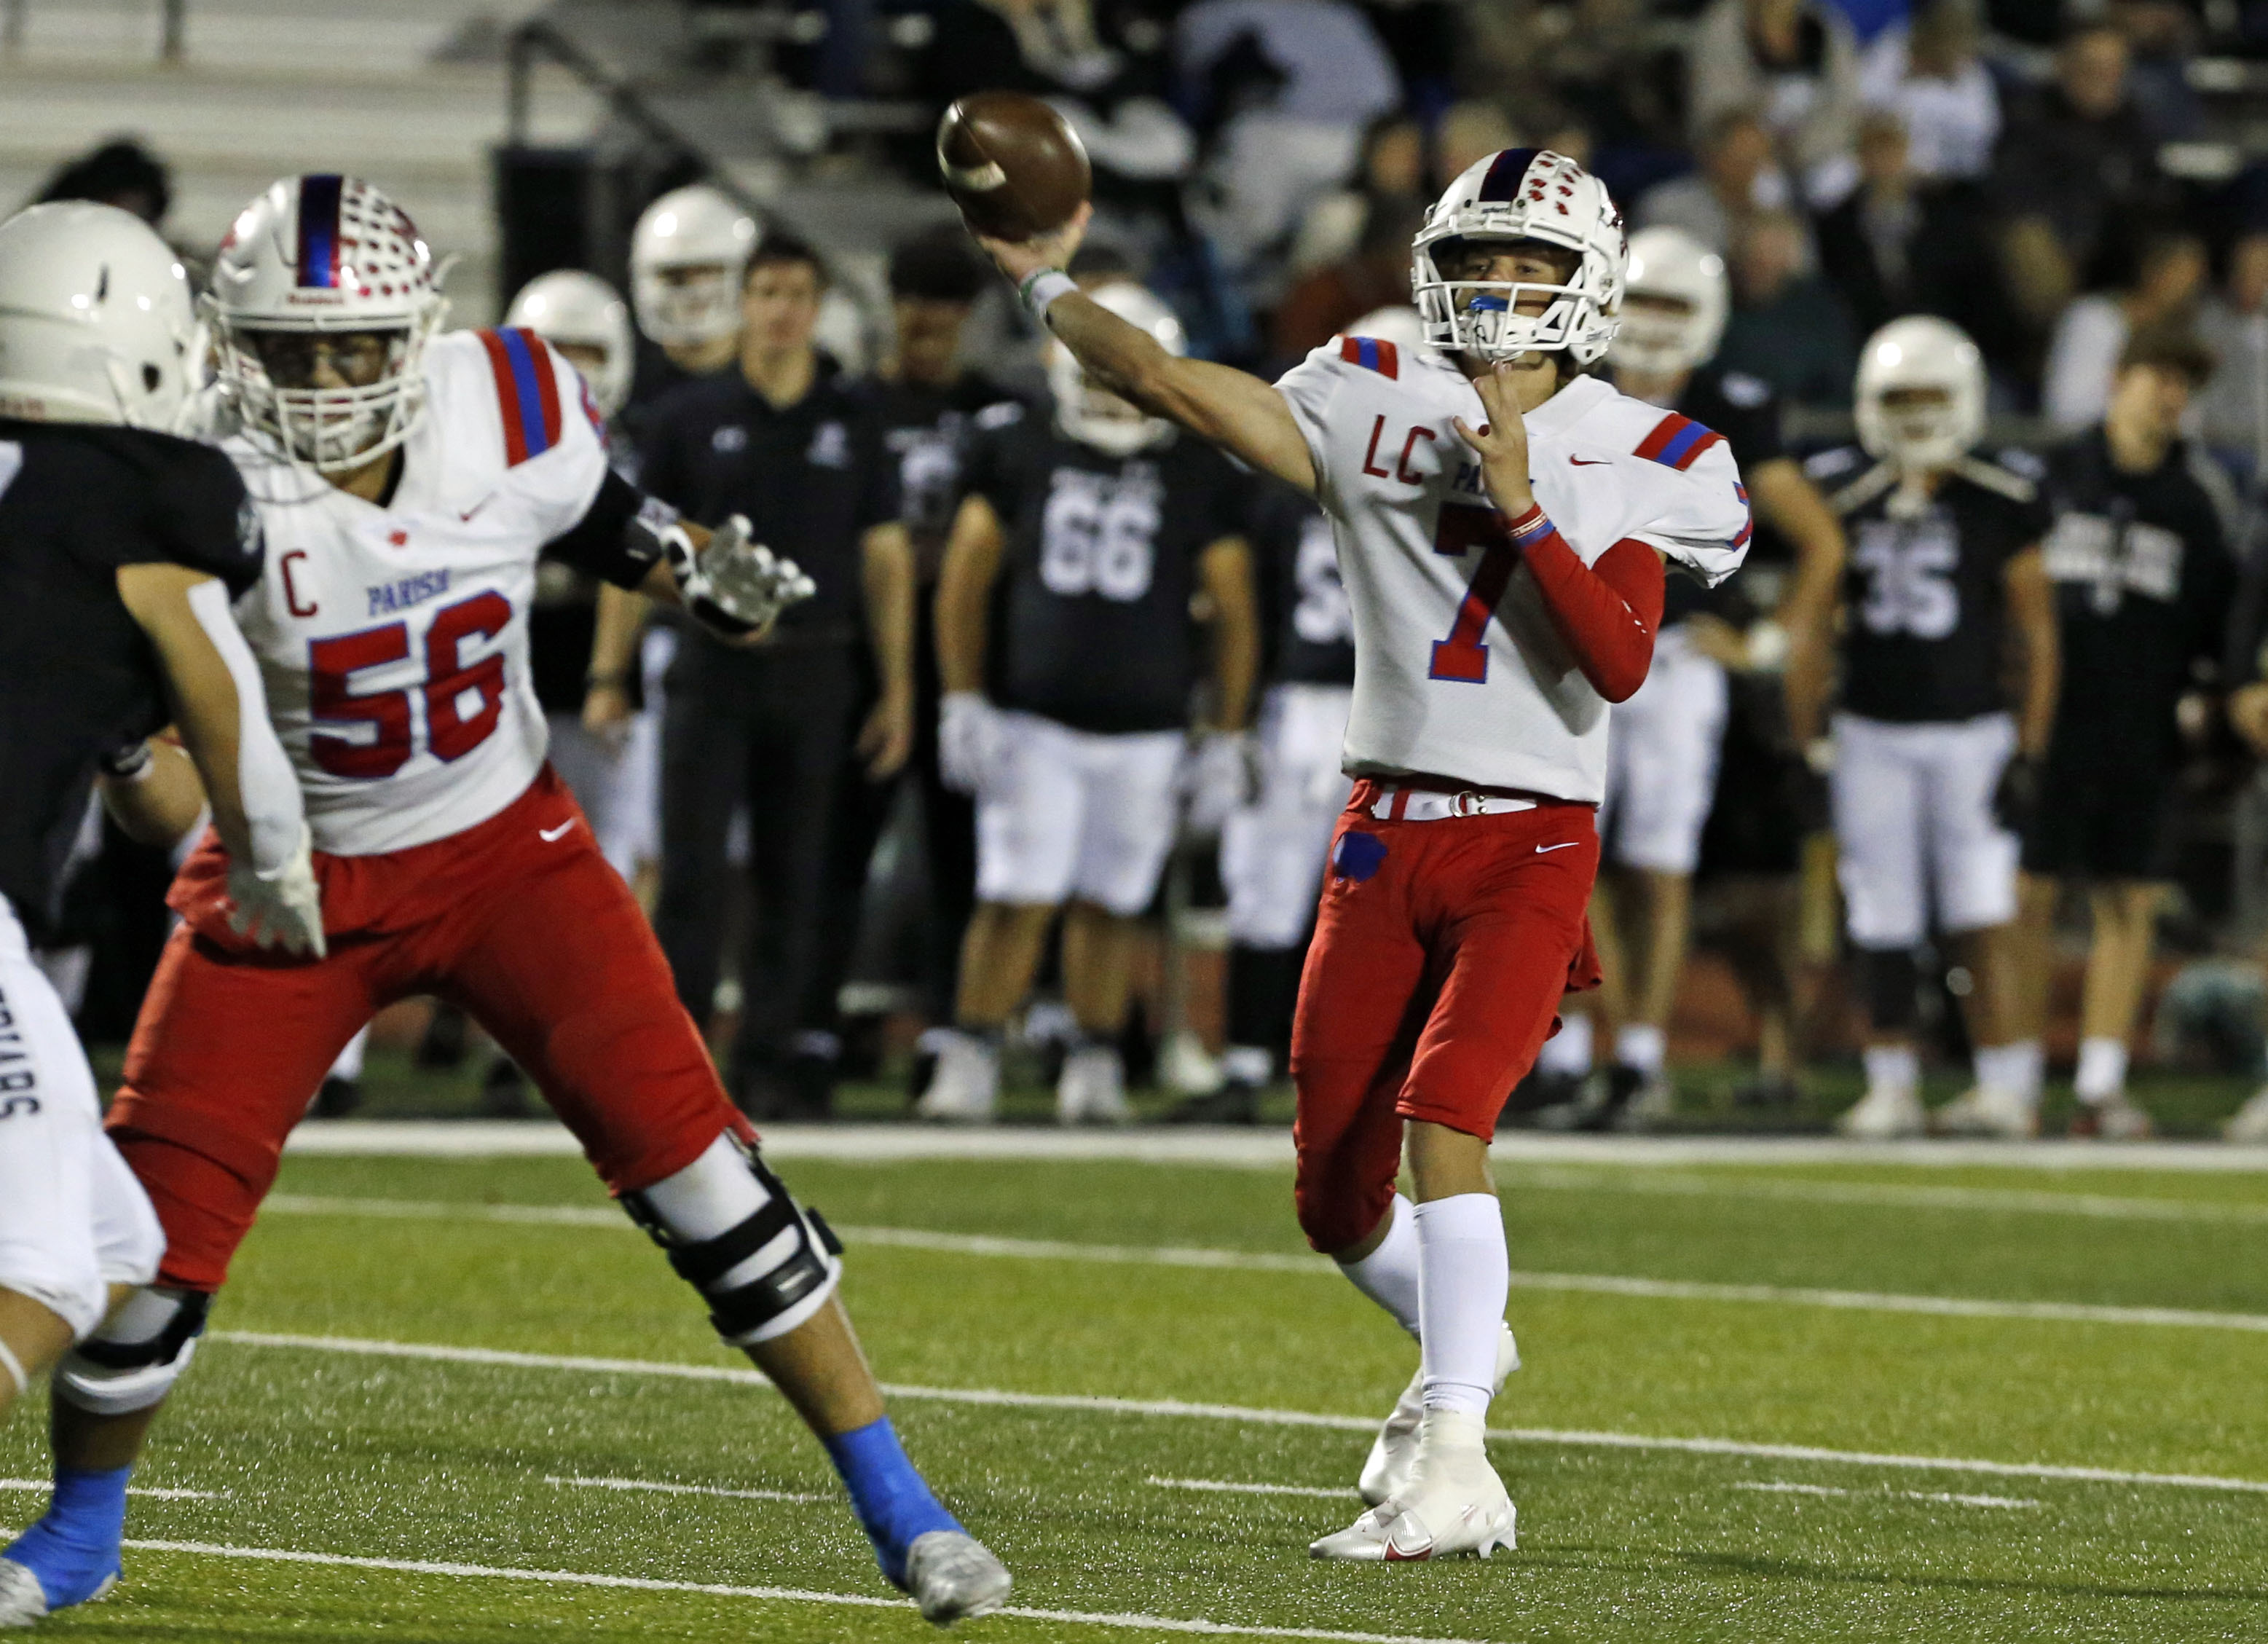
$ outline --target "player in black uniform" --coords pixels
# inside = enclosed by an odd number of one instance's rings
[[[1577,1015],[1545,1046],[1524,1103],[1545,1104],[1546,1124],[1638,1124],[1667,1115],[1675,1095],[1664,1072],[1666,1030],[1688,951],[1691,888],[1712,805],[1741,809],[1750,844],[1735,869],[1771,881],[1756,898],[1763,912],[1746,965],[1763,1020],[1761,1083],[1785,1089],[1793,1077],[1793,966],[1798,839],[1784,802],[1791,749],[1777,676],[1786,654],[1786,626],[1746,576],[1712,593],[1682,576],[1670,579],[1652,669],[1637,695],[1614,707],[1608,793],[1600,819],[1609,871],[1600,879],[1592,918],[1605,974],[1599,1009],[1618,1025],[1612,1065],[1602,1087],[1575,1099],[1591,1062],[1591,1021]],[[1723,261],[1681,230],[1657,227],[1633,236],[1620,329],[1610,357],[1621,391],[1681,413],[1724,436],[1737,460],[1760,525],[1751,567],[1779,565],[1780,611],[1798,611],[1830,601],[1845,549],[1837,520],[1782,445],[1778,399],[1761,379],[1710,369],[1728,309]],[[1720,787],[1717,778],[1729,734],[1747,779],[1737,787]]]
[[[2138,1017],[2154,940],[2155,919],[2172,875],[2170,822],[2182,747],[2177,706],[2183,696],[2216,682],[2237,574],[2212,487],[2227,488],[2209,460],[2182,439],[2180,424],[2192,393],[2211,372],[2211,357],[2184,335],[2146,332],[2130,342],[2122,358],[2103,424],[2051,454],[2045,491],[2057,516],[2043,552],[2055,592],[2062,663],[2060,700],[2023,854],[2027,1036],[2036,1040],[2043,1011],[2049,938],[2060,881],[2087,880],[2094,925],[2081,1013],[2075,1132],[2124,1139],[2149,1134],[2149,1117],[2124,1095],[2128,1040]]]
[[[2038,548],[2051,518],[2037,492],[2038,463],[2013,453],[1994,466],[1969,454],[1984,420],[1984,370],[1975,344],[1949,321],[1917,315],[1890,322],[1867,343],[1857,377],[1857,420],[1864,449],[1829,452],[1808,466],[1844,519],[1850,542],[1832,796],[1849,936],[1860,953],[1870,1017],[1867,1095],[1839,1122],[1847,1134],[1874,1137],[1916,1134],[1926,1125],[1918,1095],[1917,947],[1933,927],[1973,980],[1967,1008],[1978,1087],[1962,1108],[2030,1109],[2038,1090],[2037,1052],[2015,1036],[2009,930],[2016,910],[2017,840],[2002,779],[2015,755],[2036,759],[2045,751],[2057,696],[2054,602]],[[2003,691],[2012,638],[2022,649],[2022,694],[2013,719]]]
[[[261,573],[258,530],[233,465],[219,453],[150,430],[171,426],[181,403],[193,307],[175,255],[137,217],[107,205],[37,206],[0,225],[0,1418],[53,1366],[57,1397],[76,1402],[88,1384],[72,1349],[130,1288],[153,1281],[165,1242],[148,1199],[102,1131],[93,1080],[63,1005],[27,953],[56,911],[60,870],[98,776],[129,828],[147,801],[202,784],[232,862],[229,882],[239,926],[296,953],[322,950],[322,925],[297,783],[270,727],[256,666],[227,608]],[[23,1624],[98,1595],[119,1572],[74,1570],[58,1544],[80,1528],[115,1546],[124,1512],[125,1474],[62,1469],[43,1523],[0,1553],[0,1627]],[[188,749],[146,741],[172,721]]]
[[[1068,1124],[1128,1117],[1115,1040],[1123,1022],[1134,919],[1149,905],[1176,828],[1180,773],[1202,649],[1191,603],[1202,593],[1211,613],[1214,748],[1237,762],[1259,648],[1249,554],[1242,536],[1246,482],[1219,453],[1094,387],[1059,347],[1053,364],[1054,411],[994,418],[973,445],[937,602],[944,689],[939,734],[944,775],[977,798],[979,903],[964,941],[955,1027],[917,1110],[931,1119],[989,1119],[998,1100],[998,1033],[1027,988],[1057,907],[1069,903],[1063,940],[1066,995],[1081,1036],[1066,1058],[1057,1090],[1057,1116]],[[1095,287],[1094,299],[1178,350],[1181,330],[1165,305],[1138,286],[1121,282]]]

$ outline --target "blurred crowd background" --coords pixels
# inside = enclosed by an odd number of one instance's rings
[[[146,216],[196,262],[246,199],[284,171],[347,169],[387,188],[447,255],[455,323],[492,323],[526,281],[556,268],[585,269],[630,291],[633,226],[667,190],[705,182],[772,240],[809,246],[826,288],[818,343],[844,380],[902,380],[903,330],[926,298],[961,310],[957,364],[1009,397],[1043,391],[1037,338],[995,282],[928,267],[908,247],[953,215],[936,182],[932,134],[953,97],[1005,86],[1049,99],[1080,132],[1094,165],[1095,240],[1173,306],[1193,352],[1272,374],[1359,317],[1407,299],[1410,236],[1446,181],[1491,150],[1526,144],[1572,154],[1607,181],[1633,228],[1675,225],[1723,256],[1733,299],[1717,365],[1771,385],[1796,453],[1846,442],[1859,344],[1892,316],[1942,314],[1977,339],[1989,368],[1992,442],[2038,449],[2100,422],[2132,338],[2191,336],[2210,360],[2185,421],[2239,560],[2257,557],[2268,468],[2268,9],[2250,0],[564,0],[536,9],[427,0],[0,0],[0,188],[14,198],[104,198]],[[2259,1062],[2257,944],[2268,816],[2247,754],[2201,676],[2184,765],[2176,877],[2138,1052],[2158,1065],[2228,1077],[2226,1110]],[[847,953],[832,1055],[843,1080],[900,1074],[939,1013],[937,900],[924,810],[912,781],[877,796],[866,859],[830,909]],[[1132,1079],[1201,1093],[1219,1082],[1226,926],[1206,844],[1190,842],[1165,874],[1126,1041]],[[93,1038],[121,1039],[163,924],[165,866],[111,841],[83,877],[77,998]],[[1672,1063],[1736,1066],[1756,1037],[1733,964],[1715,951],[1705,852],[1695,958],[1668,1033]],[[1854,1060],[1853,1007],[1839,970],[1830,844],[1807,857],[1801,1060],[1816,1068]],[[380,1027],[438,1067],[462,1056],[462,1025],[410,1013]],[[2057,980],[2049,1054],[2070,1057],[2085,924],[2073,923]],[[1044,990],[1020,1031],[1044,1073],[1050,1019]],[[714,998],[724,1025],[747,1005],[728,957]],[[497,1112],[525,1101],[504,1073],[482,1098]],[[642,338],[640,381],[668,370]],[[1956,1056],[1959,1011],[1933,1018]]]

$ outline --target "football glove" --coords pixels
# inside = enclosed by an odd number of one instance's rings
[[[232,860],[227,881],[228,896],[234,905],[227,918],[230,928],[239,935],[248,936],[262,949],[280,947],[290,954],[326,957],[327,947],[320,894],[311,859],[311,837],[303,825],[299,847],[285,864],[263,874],[248,864]]]
[[[667,534],[670,561],[686,608],[697,621],[725,638],[740,638],[768,627],[785,608],[815,594],[817,585],[793,563],[753,541],[752,527],[745,516],[735,514],[713,531],[706,545],[696,552],[682,527],[673,527]]]
[[[975,796],[985,787],[998,766],[1003,742],[1003,727],[998,711],[982,693],[974,691],[946,692],[940,704],[939,755],[940,775],[945,785],[957,792]]]
[[[1258,748],[1255,739],[1246,732],[1211,732],[1202,734],[1184,765],[1182,781],[1189,829],[1199,836],[1218,835],[1233,810],[1251,802],[1259,790]]]

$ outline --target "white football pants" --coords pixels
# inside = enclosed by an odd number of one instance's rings
[[[2017,741],[2014,720],[2004,712],[1962,721],[1898,725],[1842,713],[1835,718],[1836,764],[1832,782],[1832,805],[1839,855],[1838,871],[1850,936],[1862,948],[1896,948],[1918,944],[1934,916],[1937,928],[1952,934],[2003,925],[2015,917],[2019,839],[1999,824],[1992,809],[1995,789]]]

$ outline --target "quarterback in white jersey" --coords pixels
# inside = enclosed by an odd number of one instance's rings
[[[1396,1560],[1488,1552],[1513,1542],[1515,1511],[1481,1442],[1489,1400],[1518,1359],[1504,1322],[1509,1259],[1485,1153],[1501,1105],[1553,1027],[1563,992],[1597,982],[1584,913],[1599,855],[1593,811],[1604,792],[1608,707],[1643,682],[1662,607],[1665,563],[1714,583],[1739,565],[1749,534],[1749,508],[1731,455],[1714,431],[1584,375],[1612,340],[1626,253],[1621,217],[1602,185],[1565,156],[1508,149],[1474,164],[1430,210],[1414,244],[1413,295],[1438,363],[1361,335],[1336,339],[1272,386],[1226,367],[1174,358],[1080,294],[1062,270],[1087,217],[1029,243],[984,242],[1033,310],[1097,378],[1316,498],[1330,517],[1353,618],[1357,664],[1345,768],[1359,778],[1337,829],[1294,1026],[1299,1213],[1307,1236],[1420,1341],[1421,1368],[1381,1431],[1360,1483],[1373,1509],[1311,1549],[1318,1558]],[[1418,1203],[1395,1192],[1406,1135]]]
[[[887,1577],[940,1623],[999,1607],[1008,1574],[938,1502],[902,1451],[836,1295],[840,1246],[769,1170],[723,1089],[644,917],[545,757],[545,720],[527,678],[527,616],[540,555],[687,606],[696,621],[752,641],[810,582],[729,522],[712,534],[681,523],[609,470],[597,419],[573,368],[524,329],[436,335],[441,313],[430,251],[397,206],[357,179],[313,174],[279,181],[240,214],[217,259],[212,306],[229,439],[267,537],[266,581],[240,607],[277,723],[305,789],[329,952],[312,963],[261,963],[220,916],[225,859],[210,841],[186,863],[168,900],[182,917],[150,989],[107,1129],[158,1207],[168,1245],[157,1278],[98,1331],[72,1403],[57,1404],[58,1463],[131,1454],[178,1375],[319,1080],[376,1009],[411,994],[436,994],[467,1011],[527,1073],[629,1213],[707,1304],[713,1326],[784,1387],[837,1464]]]

